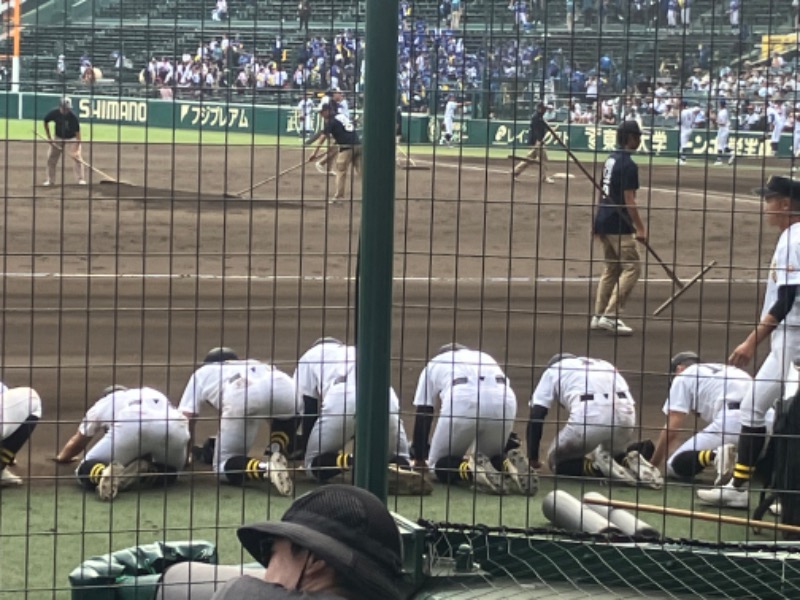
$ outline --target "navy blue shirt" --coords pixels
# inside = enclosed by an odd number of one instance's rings
[[[636,233],[630,216],[625,205],[624,194],[625,190],[639,190],[638,167],[632,159],[630,151],[618,149],[611,153],[604,165],[602,182],[603,194],[594,222],[594,233],[615,235]]]
[[[338,114],[329,120],[324,129],[324,133],[332,136],[337,144],[341,146],[352,146],[360,144],[360,140],[354,126],[347,117],[341,114]]]

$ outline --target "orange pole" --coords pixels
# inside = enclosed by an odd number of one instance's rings
[[[13,0],[14,4],[13,17],[13,34],[14,38],[13,55],[16,59],[20,57],[20,35],[21,31],[20,27],[21,17],[21,0]]]

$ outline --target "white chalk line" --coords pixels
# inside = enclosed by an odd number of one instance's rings
[[[93,279],[104,280],[195,280],[220,281],[273,282],[355,282],[355,276],[323,275],[229,275],[207,274],[165,273],[70,273],[48,272],[11,272],[0,274],[0,278],[29,280],[30,279],[79,280]],[[393,283],[412,283],[416,284],[443,283],[474,284],[478,283],[507,285],[508,284],[584,284],[597,281],[599,277],[443,277],[417,276],[393,276]],[[767,280],[748,278],[735,279],[715,278],[703,278],[704,283],[717,284],[762,284]],[[673,283],[670,278],[648,278],[641,281],[654,284]]]

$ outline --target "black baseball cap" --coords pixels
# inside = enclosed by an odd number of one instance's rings
[[[788,198],[794,202],[800,202],[800,181],[796,181],[788,177],[773,175],[769,179],[765,187],[753,189],[754,195],[759,195],[766,199],[772,198],[780,196]]]

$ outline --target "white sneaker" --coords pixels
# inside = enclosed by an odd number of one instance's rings
[[[421,472],[416,471],[406,468],[402,468],[395,464],[388,464],[388,493],[392,495],[430,495],[433,489],[432,485],[424,476]]]
[[[613,480],[622,482],[632,486],[637,486],[638,483],[635,477],[626,469],[614,460],[610,453],[599,446],[592,451],[588,458],[592,461],[592,466],[598,470],[607,478]]]
[[[46,187],[50,187],[52,184],[52,182],[48,179],[43,182],[42,186]]]
[[[628,326],[620,319],[611,318],[606,316],[601,316],[597,322],[597,327],[608,331],[616,335],[623,336],[628,336],[633,333],[633,329]]]
[[[285,456],[281,452],[271,453],[268,465],[268,476],[270,481],[277,491],[282,496],[291,496],[293,492],[293,483],[289,471],[289,465]]]
[[[531,470],[529,461],[520,449],[514,449],[509,451],[507,455],[508,472],[514,476],[510,478],[514,484],[518,493],[527,496],[534,496],[538,492],[539,480],[537,473]]]
[[[737,452],[737,446],[734,444],[726,444],[716,449],[714,463],[716,474],[714,485],[719,486],[727,484],[731,479],[735,465]]]
[[[678,165],[687,165],[686,160],[682,159],[678,159],[677,162]]]
[[[714,162],[714,166],[723,166],[724,163],[719,159],[718,159]]]
[[[502,494],[503,482],[503,476],[492,464],[488,457],[479,453],[477,453],[468,457],[468,469],[473,475],[473,486],[478,491],[489,494]]]
[[[601,316],[597,315],[594,315],[591,320],[590,325],[590,330],[599,330],[604,329],[600,326],[600,322]]]
[[[111,501],[118,495],[120,483],[120,478],[125,468],[120,464],[116,462],[112,462],[102,471],[100,479],[96,488],[97,495],[102,500],[107,501]]]
[[[86,180],[81,179],[79,180],[78,181],[78,185],[87,185],[87,184]]]
[[[749,499],[748,486],[734,487],[732,480],[724,486],[719,486],[709,489],[702,489],[697,491],[697,497],[703,502],[710,505],[715,506],[734,508],[747,508]]]
[[[545,183],[550,184],[555,184],[556,182],[554,178],[549,176],[544,179]]]
[[[660,489],[663,487],[664,479],[658,468],[653,465],[638,452],[634,450],[627,453],[624,461],[624,465],[639,482],[644,485],[653,489]]]
[[[19,486],[23,484],[22,478],[11,472],[8,467],[0,471],[0,487],[6,487]]]

